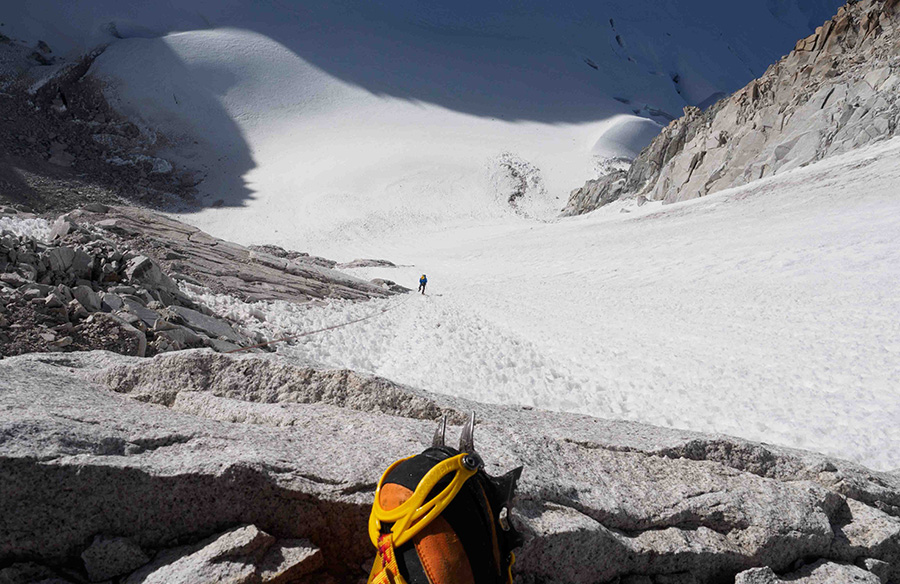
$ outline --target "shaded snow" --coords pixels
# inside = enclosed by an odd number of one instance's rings
[[[813,30],[808,20],[829,18],[841,0],[756,0],[748,2],[689,0],[643,3],[626,0],[524,0],[520,2],[461,0],[450,5],[416,0],[310,0],[302,2],[186,0],[182,2],[141,3],[110,0],[70,3],[54,0],[28,0],[3,17],[8,35],[31,42],[46,40],[57,55],[70,55],[99,44],[110,43],[90,72],[106,81],[110,102],[146,127],[160,129],[174,145],[163,157],[199,170],[206,177],[199,187],[212,207],[188,219],[218,236],[247,243],[260,239],[314,249],[340,239],[348,243],[403,232],[424,234],[459,224],[498,219],[521,212],[529,217],[553,217],[564,206],[569,192],[594,176],[598,158],[633,157],[668,120],[681,114],[683,107],[741,87]],[[539,184],[512,208],[497,172],[505,156],[516,157]]]

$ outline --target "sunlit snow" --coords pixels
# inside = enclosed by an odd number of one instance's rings
[[[206,173],[200,190],[209,208],[177,217],[240,243],[271,243],[340,260],[367,257],[390,259],[405,268],[352,270],[353,276],[389,278],[414,289],[421,272],[429,275],[428,292],[363,303],[249,305],[194,289],[221,311],[270,338],[306,332],[372,315],[368,320],[278,346],[280,354],[300,362],[372,372],[417,387],[491,402],[527,405],[734,435],[839,455],[881,469],[900,468],[900,186],[900,142],[887,143],[700,200],[669,206],[622,201],[585,217],[557,220],[569,192],[594,176],[610,157],[633,156],[684,105],[704,105],[756,77],[835,11],[842,0],[559,1],[487,2],[424,3],[414,0],[273,2],[191,0],[180,3],[126,3],[104,0],[48,12],[46,0],[30,0],[4,19],[24,40],[44,39],[63,55],[110,43],[92,68],[113,104],[148,131],[162,130],[163,156]],[[508,197],[520,187],[525,191],[512,208]]]
[[[520,404],[727,434],[839,455],[883,470],[900,467],[900,285],[900,139],[696,201],[674,205],[618,203],[588,216],[546,224],[523,225],[511,222],[446,231],[419,239],[402,238],[359,250],[361,255],[387,258],[412,267],[350,270],[355,276],[391,278],[414,289],[422,271],[429,276],[428,295],[415,294],[361,304],[338,302],[312,308],[275,304],[246,305],[227,298],[206,296],[217,308],[271,338],[318,329],[369,315],[371,319],[279,346],[279,352],[305,362],[367,371],[422,388],[497,403]]]

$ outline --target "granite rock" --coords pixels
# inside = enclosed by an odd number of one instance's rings
[[[779,574],[790,573],[801,562],[822,559],[829,565],[848,562],[851,555],[895,566],[894,520],[900,515],[900,478],[815,454],[743,441],[576,415],[485,405],[433,394],[350,372],[321,372],[288,364],[276,356],[230,357],[196,349],[142,360],[104,352],[14,357],[0,362],[0,466],[11,480],[0,483],[0,563],[25,556],[48,566],[68,565],[97,534],[128,537],[144,550],[167,550],[177,541],[197,541],[238,525],[252,525],[279,541],[302,539],[321,551],[323,570],[341,582],[365,577],[360,565],[371,561],[373,551],[365,527],[375,483],[387,464],[424,448],[440,414],[458,423],[470,409],[479,417],[476,442],[492,474],[525,465],[512,520],[527,538],[517,555],[517,577],[523,582],[607,582],[646,575],[654,582],[720,582],[756,567],[769,567]],[[265,563],[254,555],[253,566]]]
[[[860,0],[841,7],[836,16],[817,29],[813,35],[798,42],[794,50],[745,87],[702,112],[696,107],[686,107],[683,117],[672,122],[638,157],[627,172],[614,172],[573,191],[564,215],[586,213],[618,198],[642,196],[652,200],[675,202],[699,197],[793,169],[900,134],[900,5],[894,0]]]

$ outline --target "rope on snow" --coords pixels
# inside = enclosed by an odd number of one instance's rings
[[[240,348],[224,352],[227,354],[242,352],[264,347],[273,344],[292,340],[340,328],[374,318],[395,308],[408,301],[413,295],[409,295],[406,299],[391,306],[386,307],[363,317],[327,327],[294,335],[287,336],[250,346]]]

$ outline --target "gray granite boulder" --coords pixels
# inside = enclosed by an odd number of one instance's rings
[[[144,286],[149,289],[154,290],[162,289],[174,292],[178,290],[177,284],[161,270],[159,266],[149,258],[145,256],[139,256],[129,260],[125,272],[131,283]]]
[[[90,582],[99,582],[130,573],[147,563],[151,560],[144,551],[131,540],[127,538],[98,535],[81,555]]]
[[[201,313],[195,310],[186,307],[178,306],[172,306],[166,309],[187,327],[201,333],[207,335],[212,338],[221,338],[235,343],[239,343],[245,340],[242,335],[238,334],[227,322]]]
[[[73,295],[84,308],[89,312],[97,312],[101,310],[101,297],[90,286],[80,285],[72,289]]]
[[[251,525],[235,528],[207,539],[195,545],[168,550],[160,554],[148,565],[129,576],[123,584],[212,584],[226,582],[233,584],[274,584],[291,580],[313,572],[322,566],[321,554],[318,549],[307,542],[294,540],[277,544],[275,538]]]
[[[770,568],[756,568],[738,574],[735,580],[735,584],[783,584],[789,582],[793,584],[882,584],[882,580],[874,574],[858,567],[850,565],[831,562],[824,560],[820,560],[812,564],[782,577],[777,576]]]
[[[324,571],[340,581],[356,581],[374,554],[365,527],[376,481],[389,463],[419,451],[428,443],[436,418],[445,413],[458,422],[471,409],[480,418],[475,441],[493,475],[522,464],[525,468],[512,518],[527,539],[518,553],[516,573],[521,582],[634,582],[724,582],[754,567],[770,567],[777,574],[789,573],[805,560],[867,565],[896,577],[898,541],[894,522],[900,515],[900,478],[818,455],[739,440],[574,415],[481,404],[436,395],[350,372],[321,372],[287,363],[277,356],[233,358],[202,350],[175,353],[144,360],[101,352],[22,356],[0,361],[0,469],[8,480],[0,481],[0,563],[26,557],[48,566],[70,565],[97,535],[128,537],[143,550],[165,550],[249,524],[280,541],[302,539],[321,550]],[[256,569],[265,562],[254,555]]]

